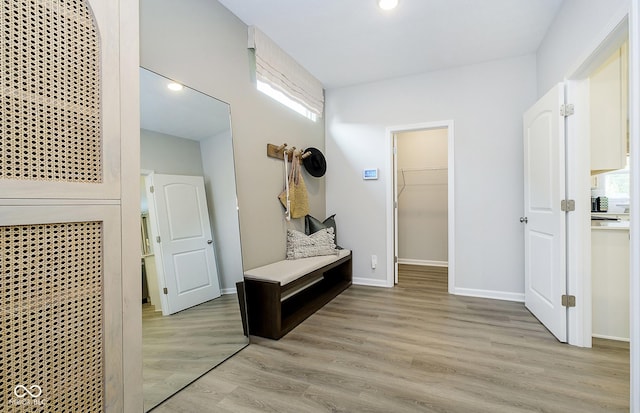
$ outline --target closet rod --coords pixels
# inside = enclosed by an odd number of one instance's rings
[[[449,169],[446,167],[425,167],[423,168],[400,168],[401,171],[406,172],[413,172],[432,171],[445,171]]]
[[[397,197],[399,198],[402,193],[407,186],[427,186],[448,185],[444,183],[438,183],[416,184],[406,184],[405,172],[411,172],[434,171],[446,171],[449,169],[445,167],[430,167],[426,168],[401,168],[400,170],[402,177],[402,186],[398,192]]]

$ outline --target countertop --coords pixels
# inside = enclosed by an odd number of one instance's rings
[[[592,212],[591,217],[592,215],[591,226],[592,230],[608,230],[629,231],[629,222],[628,213],[603,212]],[[593,219],[595,218],[602,218],[600,219]]]
[[[612,221],[606,220],[602,221],[598,220],[591,220],[591,230],[616,230],[629,231],[629,221]]]

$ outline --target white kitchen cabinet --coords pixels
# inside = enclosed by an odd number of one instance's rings
[[[592,229],[592,333],[593,337],[629,341],[629,229],[618,226],[613,227],[596,227]]]
[[[591,147],[591,175],[613,170],[624,169],[626,162],[626,156],[628,152],[628,129],[627,125],[628,113],[628,106],[627,79],[628,75],[627,48],[626,43],[601,65],[589,79],[590,89],[590,125]]]

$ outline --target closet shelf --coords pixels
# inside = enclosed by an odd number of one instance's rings
[[[406,182],[405,173],[428,172],[447,172],[449,168],[445,167],[423,167],[421,168],[400,168],[400,172],[402,177],[402,186],[399,191],[397,196],[399,197],[407,186],[430,186],[447,185],[447,183],[431,183],[433,182],[425,183],[413,183],[407,184]]]
[[[400,168],[401,173],[402,172],[417,172],[436,171],[446,171],[449,169],[446,167],[425,167],[423,168]]]

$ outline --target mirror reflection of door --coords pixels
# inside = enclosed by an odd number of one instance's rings
[[[248,344],[248,338],[244,332],[235,284],[243,278],[232,138],[229,105],[188,87],[173,92],[166,86],[172,81],[141,68],[141,176],[141,242],[143,254],[143,282],[148,288],[143,300],[143,391],[145,412],[154,407]],[[154,193],[149,193],[152,184]]]
[[[153,174],[147,178],[151,182],[145,187],[154,189],[147,196],[147,201],[151,200],[149,211],[151,219],[153,238],[157,242],[156,263],[157,273],[161,273],[163,294],[162,311],[164,315],[172,314],[219,297],[220,291],[213,241],[205,193],[204,181],[203,177],[195,176]]]

